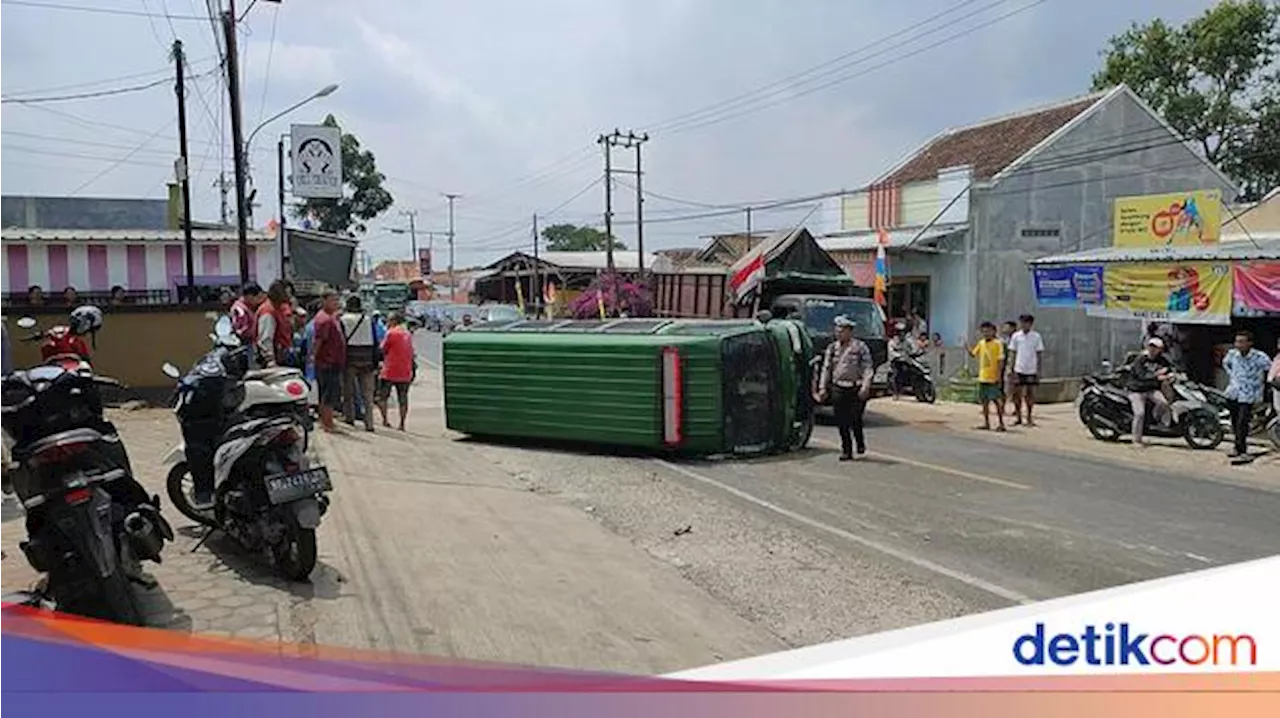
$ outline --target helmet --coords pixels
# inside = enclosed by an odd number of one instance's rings
[[[103,323],[103,312],[95,306],[85,305],[76,308],[70,313],[69,326],[74,334],[79,335],[87,334],[101,330]]]

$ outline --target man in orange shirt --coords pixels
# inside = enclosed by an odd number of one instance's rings
[[[375,403],[381,413],[383,425],[390,427],[387,415],[387,403],[392,389],[395,389],[399,411],[399,429],[404,432],[408,408],[408,397],[409,389],[414,377],[414,353],[411,333],[405,328],[403,315],[394,311],[388,318],[388,329],[381,345],[383,358]]]
[[[272,367],[282,364],[293,346],[293,308],[285,283],[278,280],[269,285],[266,301],[261,302],[257,309],[257,354],[263,367]]]

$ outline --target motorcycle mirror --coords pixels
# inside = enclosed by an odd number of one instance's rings
[[[162,365],[162,372],[170,378],[175,379],[180,378],[181,374],[180,370],[174,365],[171,363],[167,362]]]
[[[35,326],[37,322],[34,318],[27,316],[17,319],[17,326],[25,329],[29,329]]]

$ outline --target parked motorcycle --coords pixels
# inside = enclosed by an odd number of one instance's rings
[[[333,489],[326,467],[311,462],[305,450],[307,428],[299,414],[299,402],[305,411],[307,391],[305,381],[276,370],[249,370],[252,347],[241,346],[232,332],[229,317],[219,317],[215,330],[217,345],[184,376],[171,363],[164,366],[165,375],[180,380],[175,393],[175,413],[183,427],[184,443],[172,450],[166,459],[168,495],[181,512],[193,521],[225,532],[250,551],[263,551],[281,576],[300,582],[310,575],[318,558],[315,531],[328,508],[327,492]],[[193,499],[195,486],[190,461],[202,461],[211,458],[214,488],[212,509],[197,508]]]
[[[1225,434],[1219,413],[1205,402],[1202,394],[1187,382],[1185,376],[1179,374],[1171,386],[1176,398],[1170,405],[1173,420],[1167,424],[1161,423],[1154,415],[1154,410],[1145,413],[1144,435],[1167,437],[1182,437],[1192,448],[1206,450],[1216,448],[1224,438]],[[1127,390],[1122,387],[1125,368],[1114,374],[1085,377],[1079,411],[1081,420],[1095,438],[1104,441],[1117,441],[1132,428],[1133,413]]]
[[[889,381],[895,383],[899,393],[904,393],[909,389],[919,403],[936,403],[937,395],[936,386],[929,366],[921,360],[921,354],[906,354],[891,360]]]
[[[117,380],[95,374],[86,358],[64,352],[49,352],[49,364],[10,373],[3,378],[3,431],[12,445],[12,486],[25,512],[28,539],[19,544],[32,568],[47,574],[33,601],[100,618],[138,625],[143,618],[131,584],[153,585],[154,581],[142,573],[141,560],[160,562],[164,542],[174,539],[172,529],[159,512],[159,496],[149,496],[134,479],[127,454],[115,427],[105,419],[99,388],[121,386]],[[25,317],[17,324],[28,329],[35,321]],[[99,311],[97,322],[89,331],[96,331],[102,322]]]

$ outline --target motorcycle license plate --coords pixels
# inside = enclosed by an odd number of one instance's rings
[[[319,493],[332,490],[332,485],[326,467],[318,467],[295,473],[273,475],[264,479],[269,501],[274,505],[292,502],[296,500],[313,496]]]

